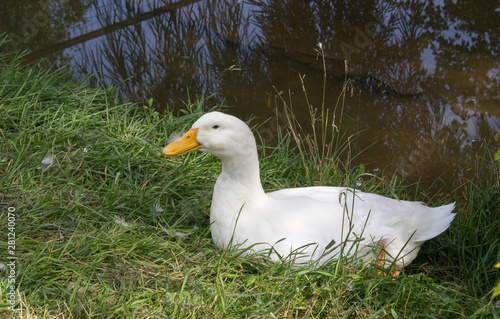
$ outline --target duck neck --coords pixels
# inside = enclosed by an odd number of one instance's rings
[[[264,195],[265,193],[262,187],[260,176],[258,157],[256,151],[240,156],[225,158],[221,158],[222,162],[222,171],[217,181],[231,186],[231,191],[233,191],[250,196],[257,196]]]

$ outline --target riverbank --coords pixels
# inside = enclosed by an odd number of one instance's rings
[[[320,180],[322,184],[353,185],[364,190],[411,200],[422,200],[433,206],[457,199],[457,217],[448,231],[424,245],[419,258],[398,277],[376,277],[368,270],[353,269],[343,259],[314,270],[306,267],[294,269],[285,264],[271,264],[252,257],[239,257],[231,251],[221,251],[213,245],[209,232],[209,209],[213,184],[220,170],[220,162],[212,156],[193,153],[183,157],[167,159],[160,153],[171,133],[186,130],[202,113],[203,101],[187,101],[188,109],[181,117],[167,111],[161,114],[148,107],[120,101],[114,89],[91,88],[87,81],[71,82],[66,71],[48,72],[36,66],[22,68],[19,57],[1,55],[0,60],[0,137],[3,146],[0,150],[1,234],[0,253],[10,259],[2,259],[4,275],[0,281],[2,314],[13,317],[74,318],[86,317],[131,318],[230,318],[237,317],[270,318],[381,317],[410,318],[417,317],[450,318],[462,317],[485,318],[498,317],[498,312],[490,298],[490,293],[499,277],[494,265],[500,258],[500,216],[499,165],[485,153],[484,165],[476,169],[478,178],[465,184],[465,193],[436,196],[421,189],[418,195],[410,195],[401,184],[381,181],[377,176],[363,174],[363,168],[331,163],[318,171],[318,162],[304,151],[293,149],[293,138],[283,133],[277,146],[262,147],[261,165],[267,190],[311,185]]]

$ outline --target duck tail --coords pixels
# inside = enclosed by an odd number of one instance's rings
[[[455,207],[455,203],[450,204],[438,207],[429,207],[421,205],[421,206],[413,215],[412,222],[417,226],[417,230],[412,241],[420,242],[428,240],[439,235],[448,229],[456,214],[452,212]]]

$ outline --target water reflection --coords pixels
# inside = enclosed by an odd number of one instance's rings
[[[207,107],[223,102],[231,107],[228,111],[245,118],[254,113],[262,120],[276,115],[274,108],[281,106],[276,96],[281,91],[290,98],[299,117],[304,117],[307,112],[299,74],[303,74],[309,101],[314,106],[321,106],[324,88],[327,106],[333,108],[346,78],[351,80],[354,94],[346,99],[345,103],[346,129],[367,128],[357,143],[359,150],[377,141],[359,160],[371,163],[371,169],[388,167],[387,173],[396,172],[411,179],[422,177],[431,181],[439,176],[458,186],[463,172],[472,166],[485,141],[500,134],[500,68],[499,64],[500,42],[500,6],[498,1],[362,1],[305,1],[298,0],[238,1],[84,0],[40,0],[27,5],[19,1],[5,0],[0,3],[0,31],[8,33],[13,40],[8,49],[26,48],[31,51],[30,59],[45,56],[75,65],[79,75],[96,74],[96,82],[104,85],[119,84],[123,96],[136,101],[144,101],[153,98],[158,109],[173,105],[178,108],[186,107],[183,102],[204,94],[220,93],[207,102]],[[323,60],[317,56],[319,42],[326,57],[327,82],[323,87]],[[261,129],[269,143],[273,137],[273,121]],[[494,137],[489,147],[495,150],[500,145]]]

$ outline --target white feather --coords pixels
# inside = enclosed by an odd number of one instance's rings
[[[181,140],[182,135],[178,133],[175,133],[173,134],[168,138],[167,143],[177,142]]]

